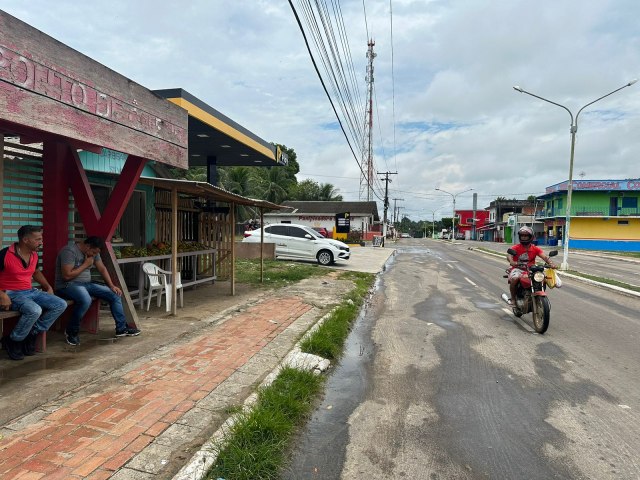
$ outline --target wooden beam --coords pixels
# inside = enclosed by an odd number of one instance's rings
[[[171,192],[172,198],[171,232],[172,246],[171,271],[172,271],[172,295],[171,311],[173,316],[177,316],[177,283],[176,281],[178,273],[178,261],[177,257],[178,251],[178,194],[177,187],[173,187]]]
[[[264,225],[264,208],[261,207],[259,210],[260,212],[260,229],[261,227],[260,238],[260,279],[261,283],[264,283],[264,229],[262,228]]]
[[[235,296],[235,241],[235,211],[236,205],[233,201],[230,206],[231,232],[231,276],[231,295]]]
[[[5,162],[4,157],[4,133],[0,132],[0,219],[4,219],[4,214],[3,210],[4,206],[4,166]],[[4,226],[3,228],[4,223],[0,220],[0,243],[4,243]]]
[[[69,172],[66,166],[69,149],[68,145],[58,142],[48,141],[43,144],[43,184],[42,188],[43,204],[43,229],[46,240],[43,244],[43,273],[51,285],[54,285],[56,259],[58,252],[69,242]]]

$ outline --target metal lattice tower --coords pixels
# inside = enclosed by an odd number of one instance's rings
[[[367,98],[365,118],[365,125],[363,138],[362,161],[362,170],[360,178],[359,200],[373,201],[373,179],[374,170],[372,148],[373,111],[372,104],[374,75],[373,60],[378,55],[374,53],[373,48],[375,44],[374,40],[369,40],[367,53],[366,55],[368,59],[366,80],[367,84]]]

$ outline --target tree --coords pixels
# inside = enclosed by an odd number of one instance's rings
[[[319,200],[326,201],[342,201],[343,198],[334,187],[332,184],[326,183],[328,184],[319,184]]]
[[[268,169],[259,176],[259,183],[257,188],[257,192],[260,198],[275,203],[280,203],[288,198],[289,194],[289,187],[292,182],[287,173],[282,167],[273,167]]]

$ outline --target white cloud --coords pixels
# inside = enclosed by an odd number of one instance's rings
[[[404,198],[404,211],[414,219],[430,218],[433,210],[449,216],[451,196],[433,190],[438,186],[453,193],[473,187],[473,191],[458,198],[457,207],[471,208],[472,193],[477,192],[481,208],[496,196],[523,197],[543,191],[545,187],[567,179],[570,141],[568,112],[512,89],[513,84],[568,107],[574,113],[583,105],[640,75],[640,34],[637,28],[640,6],[636,0],[551,1],[393,0],[393,66],[391,52],[389,3],[365,1],[367,12],[366,26],[361,0],[343,0],[341,7],[362,101],[365,93],[366,28],[376,43],[374,129],[376,171],[396,171],[389,188],[391,198]],[[226,2],[192,1],[179,3],[117,0],[88,2],[59,0],[54,8],[43,0],[4,0],[2,9],[150,89],[182,87],[266,140],[284,144],[296,150],[302,173],[317,181],[333,183],[348,200],[358,198],[360,171],[340,130],[327,127],[337,121],[317,78],[288,3],[263,0]],[[587,179],[637,177],[640,148],[640,87],[639,83],[591,106],[579,116],[574,177],[583,171]]]

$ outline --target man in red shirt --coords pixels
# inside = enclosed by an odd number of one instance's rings
[[[53,290],[41,271],[37,269],[38,257],[37,251],[42,245],[42,228],[30,225],[24,225],[18,229],[18,242],[10,246],[0,250],[0,309],[20,311],[21,315],[17,324],[10,334],[2,339],[2,345],[12,360],[22,360],[25,355],[34,355],[37,335],[48,330],[58,317],[63,313],[67,306],[66,301],[54,295]],[[32,288],[32,279],[39,283],[43,290]]]
[[[527,226],[522,226],[518,232],[518,235],[520,243],[513,246],[509,249],[516,251],[516,255],[507,254],[507,259],[511,267],[508,278],[510,286],[510,292],[511,296],[509,304],[515,308],[516,304],[515,297],[516,299],[517,286],[522,275],[527,273],[518,267],[518,260],[521,255],[527,254],[527,266],[534,265],[537,257],[541,258],[554,269],[555,266],[541,248],[532,244],[533,236],[533,232],[531,228]]]

